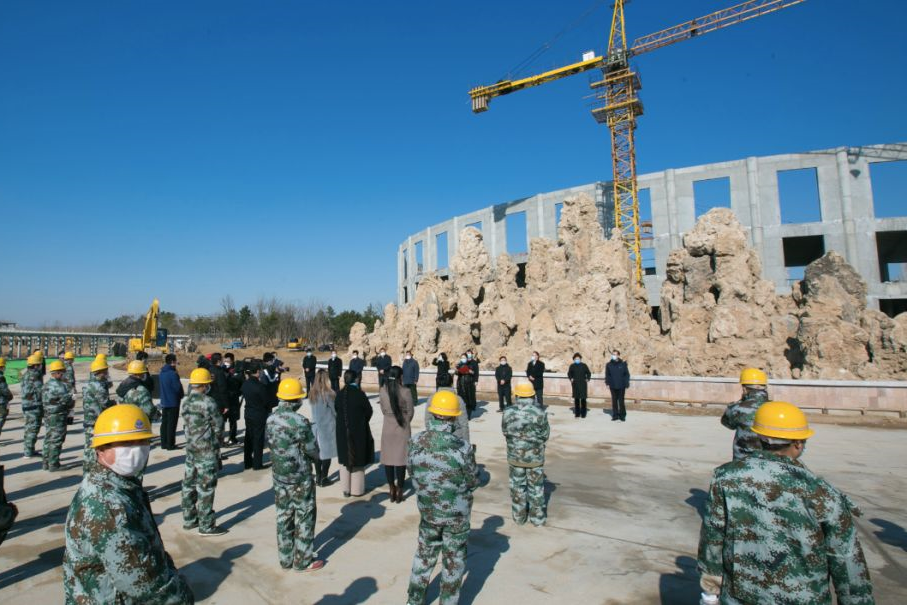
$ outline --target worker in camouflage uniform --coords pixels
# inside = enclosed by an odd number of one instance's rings
[[[64,364],[64,376],[63,381],[67,383],[73,393],[75,393],[76,381],[74,368],[73,364],[75,359],[75,354],[71,351],[67,351],[60,357]]]
[[[284,378],[279,385],[277,395],[279,403],[275,411],[268,416],[266,423],[266,433],[271,453],[277,524],[278,559],[282,568],[304,572],[322,569],[324,561],[315,559],[313,547],[316,516],[315,486],[313,478],[312,463],[319,461],[319,451],[312,427],[309,421],[297,412],[305,395],[300,381],[294,378]]]
[[[225,534],[226,530],[215,525],[214,498],[216,486],[223,426],[219,407],[208,394],[213,378],[206,368],[197,368],[191,372],[189,393],[181,402],[180,406],[186,442],[186,451],[184,477],[182,485],[182,498],[183,528],[189,530],[197,527],[201,536],[215,536]]]
[[[794,405],[784,402],[766,402],[756,412],[752,428],[761,440],[761,447],[740,460],[734,460],[715,469],[700,538],[698,563],[705,602],[728,604],[810,604],[831,605],[833,584],[839,605],[868,605],[874,603],[869,574],[852,517],[859,512],[848,497],[809,470],[798,460],[814,431],[809,428],[805,415]]]
[[[473,493],[478,485],[476,465],[472,447],[454,435],[456,418],[463,413],[455,393],[443,390],[436,393],[431,400],[426,430],[411,438],[409,453],[409,471],[416,494],[420,518],[417,552],[414,557],[408,593],[408,605],[423,605],[428,585],[440,551],[441,561],[440,605],[455,605],[459,599],[459,593],[465,566]]]
[[[2,430],[9,411],[9,405],[13,397],[6,380],[5,375],[6,359],[0,356],[0,434]]]
[[[746,368],[741,372],[740,381],[743,392],[742,397],[739,401],[729,405],[721,418],[722,425],[736,431],[733,446],[733,460],[739,460],[753,451],[761,448],[760,438],[751,429],[756,412],[761,405],[769,400],[767,388],[767,376],[765,372],[755,368]]]
[[[22,408],[25,419],[24,436],[24,458],[32,458],[35,454],[34,448],[43,418],[43,408],[41,400],[41,393],[43,386],[43,359],[34,353],[27,358],[27,368],[20,380],[22,404]]]
[[[147,368],[144,361],[134,360],[127,365],[128,378],[121,383],[116,392],[120,399],[121,403],[126,403],[138,406],[152,422],[158,418],[160,413],[156,406],[154,406],[151,393],[145,384],[148,376]]]
[[[49,369],[51,377],[42,388],[42,403],[44,415],[45,433],[42,468],[53,472],[61,469],[59,461],[62,447],[67,431],[66,420],[74,405],[73,393],[68,385],[64,380],[65,368],[63,361],[56,360],[50,363]]]
[[[65,604],[97,604],[190,605],[195,601],[187,582],[179,575],[171,558],[165,550],[145,491],[135,477],[147,464],[152,434],[149,420],[140,409],[130,404],[109,407],[97,419],[92,443],[98,462],[85,470],[82,482],[70,506],[66,521],[63,566]]]
[[[109,370],[106,360],[96,360],[91,363],[89,380],[82,388],[83,416],[83,424],[85,439],[85,447],[83,455],[83,463],[87,465],[95,462],[95,452],[92,446],[92,440],[95,422],[100,414],[110,406],[115,405],[115,401],[111,400],[107,389]]]
[[[507,455],[509,467],[509,479],[513,520],[522,526],[527,520],[527,516],[534,526],[543,526],[546,521],[544,486],[544,476],[545,448],[550,432],[547,414],[543,408],[536,404],[534,389],[530,383],[518,384],[514,391],[516,404],[505,408],[502,420],[502,429],[507,445]]]

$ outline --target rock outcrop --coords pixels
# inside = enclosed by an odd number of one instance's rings
[[[391,303],[370,335],[359,323],[350,332],[351,347],[370,357],[383,347],[397,360],[409,349],[424,368],[442,350],[454,358],[470,347],[476,351],[483,368],[491,369],[504,354],[518,370],[535,350],[553,371],[565,371],[577,350],[597,373],[601,371],[608,352],[619,348],[634,374],[732,376],[748,365],[766,369],[772,377],[907,379],[907,312],[893,319],[866,307],[866,284],[838,254],[831,252],[807,267],[804,280],[793,287],[791,294],[777,295],[773,283],[764,279],[758,254],[748,246],[746,232],[730,209],[715,208],[704,215],[683,239],[683,247],[670,253],[661,293],[660,324],[651,317],[645,290],[633,280],[632,266],[617,232],[604,240],[593,198],[581,195],[564,200],[557,240],[532,239],[523,288],[517,286],[518,267],[506,253],[492,263],[479,230],[468,228],[461,232],[456,253],[451,260],[449,281],[430,274],[420,281],[413,302],[399,309]]]

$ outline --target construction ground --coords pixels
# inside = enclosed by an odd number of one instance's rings
[[[580,421],[564,406],[550,405],[551,436],[547,452],[548,526],[516,526],[510,519],[505,447],[495,403],[481,404],[483,412],[470,423],[481,469],[482,487],[476,492],[461,603],[696,603],[699,595],[696,556],[700,521],[712,469],[730,458],[732,433],[721,426],[715,417],[630,411],[627,423],[614,422],[598,408]],[[416,542],[418,515],[412,494],[401,504],[388,504],[383,470],[376,464],[368,469],[366,496],[344,499],[337,484],[317,491],[316,548],[328,566],[313,575],[282,571],[277,563],[274,510],[270,471],[243,471],[241,446],[231,448],[215,494],[218,523],[230,530],[224,537],[202,538],[181,528],[180,493],[184,453],[154,448],[145,481],[166,547],[201,603],[238,604],[293,602],[324,605],[405,602],[410,566]],[[872,575],[878,604],[907,603],[907,461],[904,429],[820,424],[803,460],[809,467],[849,494],[864,511],[856,525]],[[22,418],[17,398],[0,440],[0,460],[6,468],[6,491],[21,513],[0,550],[0,601],[6,605],[62,602],[63,526],[70,501],[81,480],[82,433],[79,414],[65,444],[62,473],[42,472],[40,458],[22,459]],[[412,430],[422,430],[424,405],[418,406]],[[374,414],[371,430],[380,443],[381,414]],[[86,364],[77,364],[78,380],[86,380]],[[437,579],[428,592],[433,603],[438,599]],[[116,383],[126,375],[115,369],[112,378]]]

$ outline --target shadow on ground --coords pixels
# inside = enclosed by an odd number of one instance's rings
[[[881,529],[874,532],[878,539],[884,543],[901,549],[907,552],[907,531],[901,526],[895,523],[879,518],[874,518],[869,521]]]
[[[184,576],[192,588],[196,600],[203,600],[215,594],[218,588],[231,573],[235,565],[235,561],[248,553],[253,549],[250,543],[237,545],[225,550],[217,557],[205,557],[180,568],[180,574]]]
[[[679,571],[671,574],[661,574],[659,581],[659,593],[661,605],[687,605],[698,602],[700,597],[699,575],[696,567],[698,562],[693,558],[688,556],[678,556],[675,561]]]
[[[313,605],[352,605],[366,602],[368,598],[377,593],[377,581],[372,577],[362,577],[354,581],[340,594],[326,594]]]
[[[318,558],[327,560],[342,546],[353,539],[364,526],[371,521],[382,517],[385,513],[383,501],[388,499],[387,494],[374,494],[369,500],[352,501],[341,508],[340,515],[331,521],[329,525],[316,536],[315,543]]]

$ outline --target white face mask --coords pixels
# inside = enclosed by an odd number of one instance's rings
[[[412,356],[407,354],[405,357],[405,359],[409,360],[412,359]]]
[[[531,361],[535,362],[536,361],[539,359],[535,356],[532,356]]]
[[[615,354],[612,354],[611,356],[611,360],[613,361],[617,361],[619,357]]]
[[[462,363],[466,363],[467,359],[466,357],[461,357],[460,362]]]
[[[501,366],[505,366],[507,365],[507,361],[505,360],[501,360],[500,363]]]
[[[147,465],[150,453],[150,445],[137,445],[135,446],[114,447],[115,459],[114,463],[108,467],[119,475],[127,477],[133,477],[140,472],[144,470]]]
[[[331,356],[332,359],[335,359],[336,357],[336,353],[332,353]]]
[[[467,357],[471,359],[473,356],[473,354],[471,353],[467,353]]]
[[[381,355],[382,357],[386,355],[387,354],[383,351],[381,351],[380,353],[380,357]]]

